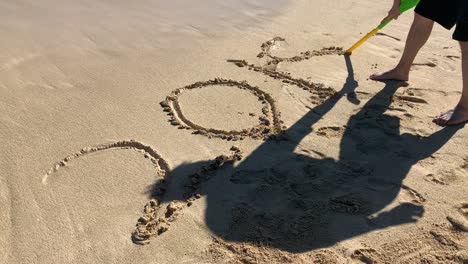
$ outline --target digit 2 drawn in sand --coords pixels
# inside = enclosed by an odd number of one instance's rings
[[[90,147],[86,147],[75,153],[70,155],[59,161],[45,174],[42,180],[42,184],[47,184],[48,179],[61,168],[66,166],[71,161],[89,154],[111,150],[128,149],[138,151],[143,153],[145,158],[149,159],[155,166],[158,180],[157,185],[157,190],[153,193],[153,197],[144,207],[143,216],[138,219],[135,230],[132,234],[132,239],[135,243],[143,245],[149,243],[149,239],[154,236],[159,235],[167,231],[171,223],[175,221],[180,212],[183,208],[191,206],[194,200],[198,199],[202,196],[198,193],[201,183],[205,181],[217,170],[225,164],[232,163],[242,159],[242,153],[239,148],[233,146],[231,149],[232,154],[228,156],[224,155],[218,156],[210,165],[202,167],[201,171],[195,174],[189,175],[190,184],[186,185],[186,192],[184,193],[185,201],[173,202],[169,203],[164,209],[161,204],[167,189],[165,180],[170,172],[170,167],[166,161],[150,146],[134,140],[125,140],[123,141],[113,142]]]

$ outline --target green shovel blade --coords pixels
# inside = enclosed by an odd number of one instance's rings
[[[417,6],[420,1],[421,0],[401,0],[399,10],[401,14],[411,9],[416,6]],[[393,19],[388,19],[379,25],[378,28],[381,29],[383,28],[390,23]]]

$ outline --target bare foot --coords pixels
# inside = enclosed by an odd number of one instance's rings
[[[433,121],[437,124],[441,126],[447,126],[458,125],[464,123],[468,121],[468,107],[466,107],[458,105],[454,110],[450,110],[436,117]]]
[[[376,73],[371,75],[370,78],[371,80],[378,81],[394,80],[401,81],[408,81],[409,77],[409,73],[405,72],[402,71],[396,68],[389,71],[382,73]]]

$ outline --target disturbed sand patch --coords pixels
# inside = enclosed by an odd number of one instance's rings
[[[366,247],[357,249],[351,254],[351,258],[364,263],[382,263],[386,264],[395,263],[410,264],[423,263],[446,264],[444,263],[457,264],[463,264],[468,262],[468,248],[463,244],[466,238],[463,234],[451,230],[445,225],[434,225],[429,230],[423,229],[418,232],[412,232],[411,236],[406,236],[393,242],[386,243],[378,247]]]

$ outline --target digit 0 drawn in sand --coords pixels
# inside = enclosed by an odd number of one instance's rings
[[[144,153],[145,158],[147,158],[155,165],[158,176],[165,176],[170,169],[168,164],[152,147],[144,144],[140,142],[133,140],[124,140],[115,142],[103,144],[91,147],[86,147],[75,153],[70,155],[59,161],[50,169],[47,172],[42,181],[43,184],[46,184],[49,177],[63,167],[66,167],[68,163],[74,159],[82,157],[94,153],[114,149],[130,149],[142,152]]]
[[[233,146],[231,149],[231,155],[228,156],[224,155],[218,156],[209,166],[203,166],[199,172],[189,175],[189,183],[185,186],[184,201],[175,201],[171,202],[164,207],[162,205],[167,187],[165,181],[161,181],[153,199],[144,206],[144,215],[138,219],[135,230],[132,234],[132,239],[135,244],[145,245],[150,243],[150,239],[166,232],[172,223],[177,220],[178,217],[183,209],[192,205],[195,200],[199,199],[203,196],[200,192],[201,184],[207,181],[221,168],[226,164],[231,164],[242,159],[242,151],[237,147]]]
[[[213,137],[235,141],[244,139],[246,137],[250,137],[256,139],[267,139],[281,134],[283,130],[280,111],[279,112],[274,99],[268,93],[264,92],[257,87],[251,85],[244,81],[240,82],[226,79],[217,78],[209,81],[195,83],[175,90],[160,103],[164,110],[170,117],[169,121],[173,125],[181,129],[185,129],[194,130],[193,134],[199,134],[207,136],[211,138]],[[259,118],[260,124],[254,127],[248,129],[244,129],[240,131],[230,131],[219,129],[207,128],[194,123],[187,118],[184,114],[178,100],[180,95],[187,91],[197,89],[201,89],[209,86],[223,86],[234,87],[251,92],[264,105],[262,111],[264,115]]]
[[[257,139],[266,139],[280,137],[286,127],[282,126],[283,122],[280,119],[280,113],[273,98],[267,93],[256,87],[249,84],[245,81],[240,82],[226,79],[217,78],[213,80],[195,83],[175,90],[160,103],[164,110],[170,117],[169,122],[180,129],[184,129],[193,130],[193,134],[199,134],[207,136],[210,138],[214,137],[232,141],[242,140],[246,137]],[[216,85],[228,86],[250,91],[253,94],[258,97],[264,106],[262,111],[265,116],[259,118],[260,124],[252,128],[239,131],[230,131],[204,127],[193,122],[184,115],[178,100],[179,96],[185,91]],[[337,94],[336,90],[323,84],[311,82],[303,79],[292,78],[288,73],[284,73],[250,64],[244,60],[226,60],[240,67],[248,67],[249,70],[260,72],[272,78],[280,80],[284,83],[292,84],[312,94],[311,98],[313,104],[318,104]],[[281,62],[295,62],[308,59],[315,56],[332,55],[339,55],[343,53],[342,48],[333,47],[325,48],[318,50],[304,52],[299,56],[288,58],[284,58],[276,57],[270,54],[270,49],[277,41],[284,41],[283,38],[277,37],[262,44],[262,51],[257,57],[267,57],[277,64]]]

